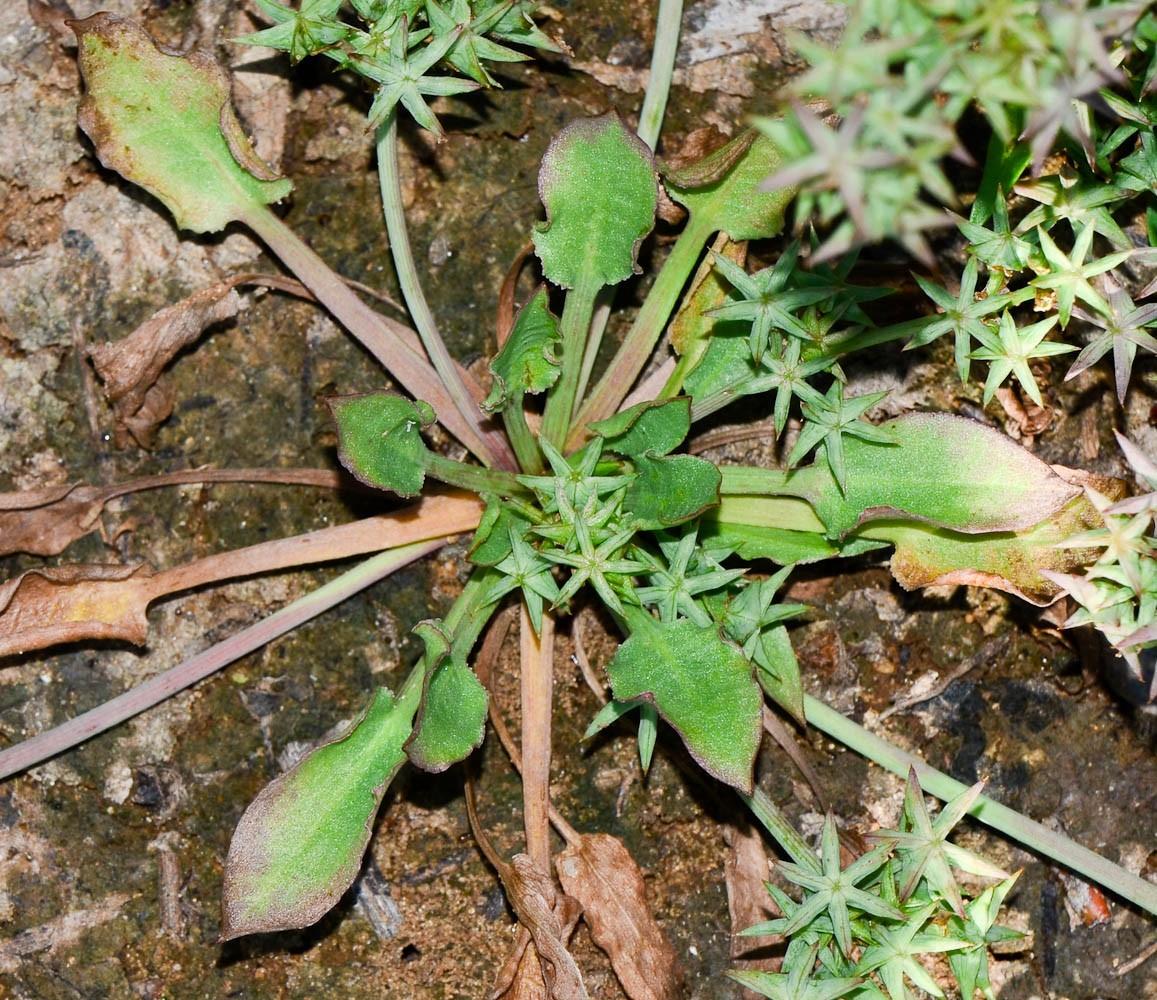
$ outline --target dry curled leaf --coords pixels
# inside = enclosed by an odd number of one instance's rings
[[[418,503],[390,515],[383,515],[205,557],[156,573],[146,566],[84,565],[34,569],[0,585],[0,656],[39,649],[65,642],[99,639],[121,639],[142,645],[147,639],[146,609],[152,601],[163,595],[233,578],[359,555],[472,530],[481,518],[482,504],[474,497],[466,494],[428,495]]]
[[[676,952],[647,906],[643,876],[624,844],[615,837],[605,834],[583,835],[556,858],[556,869],[564,891],[582,905],[584,919],[596,944],[607,953],[625,992],[634,1000],[674,1000],[682,996],[684,981]]]
[[[57,555],[74,541],[102,527],[98,519],[109,500],[128,494],[170,485],[230,482],[243,483],[270,483],[331,488],[357,488],[355,484],[331,470],[254,468],[250,469],[181,470],[107,486],[73,484],[0,494],[0,556],[21,552],[44,556]]]
[[[477,818],[473,781],[466,781],[465,798],[469,824],[479,847],[498,875],[510,904],[523,927],[530,933],[543,965],[542,970],[549,996],[554,1000],[590,1000],[580,973],[565,944],[581,909],[559,898],[548,872],[534,863],[528,855],[518,853],[507,863],[495,850]]]
[[[99,488],[71,483],[55,488],[0,494],[0,555],[22,552],[38,555],[57,555],[73,542],[96,528],[106,500]]]
[[[30,570],[0,586],[0,657],[70,641],[98,639],[119,639],[143,645],[147,638],[146,606],[153,597],[154,578],[150,567],[140,564],[133,566],[98,565],[45,568]]]
[[[162,309],[120,341],[90,346],[89,354],[105,386],[105,392],[114,409],[117,447],[127,447],[131,436],[141,447],[150,448],[156,427],[170,414],[172,406],[171,388],[164,382],[157,382],[164,368],[180,350],[197,340],[209,326],[236,317],[242,301],[234,289],[238,279],[229,279],[199,291],[175,304]]]

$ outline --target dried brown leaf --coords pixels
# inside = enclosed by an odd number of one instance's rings
[[[146,449],[156,427],[171,411],[171,392],[155,385],[165,367],[180,350],[197,340],[208,327],[236,316],[241,306],[240,298],[234,289],[237,279],[230,279],[201,290],[175,304],[162,309],[121,340],[89,347],[89,354],[105,386],[106,395],[115,408],[117,447],[126,447],[130,436]]]
[[[581,975],[565,944],[581,909],[560,900],[548,872],[534,863],[527,854],[517,854],[507,863],[495,850],[477,818],[473,781],[467,781],[465,786],[467,815],[471,829],[480,848],[499,876],[510,904],[522,925],[530,933],[540,958],[544,961],[543,973],[551,1000],[589,1000]]]
[[[767,947],[777,940],[772,936],[753,938],[740,936],[740,931],[771,918],[771,900],[764,885],[769,873],[768,857],[762,838],[748,823],[740,825],[727,824],[722,831],[729,850],[725,865],[725,877],[731,926],[730,954],[733,968],[762,971],[775,971],[778,962],[767,953]],[[749,990],[744,990],[745,1000],[752,1000],[758,995]]]
[[[475,497],[464,494],[432,495],[392,515],[383,515],[213,555],[155,573],[146,566],[84,565],[31,570],[0,585],[0,656],[38,649],[65,642],[93,639],[122,639],[139,644],[147,640],[146,608],[151,601],[163,595],[234,578],[364,554],[474,529],[481,517],[482,505]]]
[[[610,957],[613,968],[627,994],[634,1000],[675,1000],[683,994],[684,980],[676,952],[647,906],[643,876],[624,844],[616,838],[606,834],[583,835],[556,858],[556,870],[565,892],[580,903],[593,940]]]
[[[101,565],[56,567],[30,570],[0,586],[0,657],[60,643],[85,639],[120,639],[143,645],[147,638],[145,608],[154,595],[151,569],[142,564],[132,566]]]
[[[58,554],[74,541],[100,527],[98,519],[104,507],[110,500],[127,494],[171,485],[226,482],[301,485],[329,488],[358,488],[356,484],[335,471],[318,469],[253,469],[182,470],[103,487],[75,484],[0,494],[0,556],[19,552],[46,556]]]
[[[0,494],[0,556],[20,552],[40,555],[56,555],[77,539],[94,530],[104,506],[105,499],[100,488],[71,484],[51,489]]]

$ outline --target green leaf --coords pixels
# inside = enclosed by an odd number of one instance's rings
[[[487,712],[487,695],[484,687],[464,661],[456,655],[449,655],[428,677],[426,689],[412,735],[405,745],[406,754],[414,764],[428,772],[440,772],[466,757],[482,743]]]
[[[682,443],[690,430],[690,397],[678,397],[673,399],[647,401],[628,408],[605,420],[590,425],[590,429],[604,439],[607,450],[632,458],[645,454],[656,456],[667,455]]]
[[[494,380],[492,389],[483,406],[488,412],[493,412],[510,402],[519,400],[527,392],[537,394],[549,389],[556,381],[560,372],[556,349],[561,342],[557,319],[549,311],[545,287],[540,287],[517,315],[506,342],[491,363],[490,370]]]
[[[753,658],[758,682],[767,694],[802,724],[805,718],[802,682],[796,657],[785,626],[778,626],[764,632],[758,639],[760,647]]]
[[[679,455],[656,458],[640,455],[635,461],[637,475],[627,490],[623,503],[624,512],[634,515],[636,528],[656,530],[687,521],[719,503],[720,472],[712,463],[692,456]]]
[[[787,477],[785,492],[808,499],[831,536],[839,536],[865,522],[900,515],[967,533],[1027,530],[1065,505],[1081,491],[999,431],[965,418],[942,414],[911,414],[881,424],[895,443],[887,446],[850,437],[843,444],[848,493],[842,495],[826,463],[818,462]]]
[[[509,529],[513,529],[521,538],[531,523],[496,497],[488,495],[486,507],[467,555],[470,561],[479,566],[495,566],[509,556],[512,550]]]
[[[390,490],[404,497],[416,495],[422,490],[429,454],[419,432],[434,421],[434,411],[423,401],[414,402],[383,391],[364,394],[332,398],[327,401],[338,427],[339,437],[338,453],[340,461],[358,480],[371,486]]]
[[[635,261],[640,242],[652,230],[657,201],[657,187],[650,149],[633,134],[613,111],[600,117],[583,119],[571,123],[556,136],[544,155],[539,175],[539,194],[547,213],[547,221],[536,228],[533,241],[547,279],[564,288],[574,288],[581,280],[611,286],[639,272]]]
[[[149,191],[169,209],[179,227],[196,232],[216,232],[256,208],[283,199],[293,187],[287,179],[275,179],[255,154],[234,113],[229,100],[229,80],[224,70],[206,53],[196,49],[186,57],[163,54],[145,30],[133,21],[105,12],[72,23],[78,39],[80,67],[87,87],[78,112],[78,123],[93,142],[101,163]]]
[[[793,189],[763,190],[763,182],[782,165],[782,154],[770,139],[749,129],[720,149],[684,170],[664,172],[665,186],[671,197],[688,209],[692,217],[691,225],[713,231],[724,231],[734,241],[770,238],[779,234],[783,228],[784,212],[796,193]]]
[[[640,609],[628,606],[623,611],[630,633],[607,668],[616,701],[649,701],[678,732],[691,754],[710,775],[751,794],[753,763],[760,743],[762,695],[752,676],[752,667],[737,647],[721,639],[717,626],[700,626],[686,619],[662,624]]]
[[[420,692],[420,686],[411,683],[396,702],[387,688],[379,689],[366,712],[347,733],[316,750],[264,788],[245,811],[232,837],[224,874],[221,940],[306,926],[315,922],[336,903],[357,875],[383,793],[404,760],[403,743],[409,735]]]

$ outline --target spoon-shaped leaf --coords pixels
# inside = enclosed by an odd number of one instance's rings
[[[78,111],[79,124],[93,142],[102,164],[145,188],[164,203],[182,229],[211,233],[244,216],[244,210],[278,201],[292,190],[289,180],[275,178],[255,154],[231,107],[228,76],[208,54],[195,50],[185,57],[163,53],[139,24],[106,11],[72,23],[78,39],[80,66],[88,88]]]
[[[357,875],[383,793],[405,758],[402,747],[409,734],[421,692],[421,682],[408,684],[397,701],[386,688],[380,688],[363,717],[343,736],[315,750],[291,769],[266,786],[244,813],[234,833],[226,863],[223,891],[221,939],[306,926],[316,921],[334,905]]]
[[[548,147],[539,172],[539,193],[548,218],[534,233],[534,245],[547,279],[563,288],[574,288],[582,283],[604,286],[619,283],[639,271],[635,260],[640,242],[652,230],[657,202],[657,186],[650,149],[629,130],[616,113],[611,112],[600,117],[576,120],[561,131]]]
[[[420,429],[432,423],[434,415],[430,407],[421,401],[413,402],[385,391],[330,399],[329,405],[338,426],[340,462],[360,481],[368,485],[390,490],[402,496],[413,496],[421,491],[430,454],[421,438]]]
[[[734,241],[775,237],[782,230],[785,210],[795,194],[794,189],[761,190],[762,183],[782,165],[781,151],[767,137],[748,130],[702,160],[682,170],[664,172],[665,186],[672,199],[686,207],[693,216],[687,227],[710,232],[723,231]]]

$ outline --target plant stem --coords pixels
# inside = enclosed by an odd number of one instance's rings
[[[519,483],[511,472],[501,469],[488,469],[455,461],[430,451],[425,457],[426,470],[429,475],[445,483],[476,493],[494,493],[506,497],[514,495],[529,496],[531,492]]]
[[[1033,850],[1075,871],[1153,914],[1157,914],[1157,886],[1131,873],[1067,838],[981,794],[969,810],[970,815]],[[967,786],[933,768],[922,760],[895,747],[814,698],[805,694],[805,712],[808,723],[902,778],[907,778],[909,768],[914,768],[923,789],[946,802],[966,791]]]
[[[597,280],[584,275],[567,295],[560,323],[562,346],[561,375],[548,396],[540,435],[560,448],[567,436],[573,411],[583,358],[596,298],[601,287]]]
[[[523,406],[523,400],[521,396],[507,403],[502,412],[504,424],[509,439],[519,463],[522,473],[532,475],[540,475],[544,469],[543,459],[536,440],[528,427]]]
[[[825,534],[827,530],[807,502],[793,496],[725,496],[718,506],[708,513],[711,519],[722,523],[774,528]]]
[[[542,871],[550,872],[549,789],[551,749],[554,630],[554,617],[548,612],[543,614],[541,635],[536,634],[524,601],[520,611],[520,643],[524,825],[528,855]]]
[[[115,698],[55,728],[23,742],[0,753],[0,779],[22,771],[80,743],[148,709],[347,599],[403,566],[420,558],[445,544],[444,538],[402,546],[379,554],[337,577],[308,595],[295,601],[261,621]]]
[[[475,399],[467,389],[458,370],[445,345],[420,283],[413,256],[403,206],[398,159],[398,117],[395,111],[377,129],[376,152],[380,194],[390,249],[404,299],[427,354],[463,419],[477,427],[481,418]],[[478,427],[479,431],[492,451],[500,468],[514,469],[514,458],[501,435]]]
[[[586,426],[610,416],[616,411],[645,365],[653,350],[688,278],[694,269],[711,231],[707,226],[696,226],[693,216],[686,229],[680,235],[669,254],[617,353],[576,416],[567,444],[568,450],[578,447],[586,438]]]
[[[360,300],[314,251],[268,209],[260,208],[247,213],[241,221],[253,230],[349,332],[353,334],[408,392],[432,405],[441,423],[486,465],[497,464],[494,451],[487,442],[477,420],[469,420],[461,414],[430,363],[394,332],[383,317]]]
[[[754,815],[795,863],[813,870],[819,870],[815,853],[766,793],[756,787],[751,795],[738,791],[737,793]]]
[[[638,135],[650,148],[655,149],[663,121],[673,75],[683,8],[683,0],[660,0],[650,71],[644,100],[639,118]]]
[[[740,466],[719,466],[722,477],[720,491],[722,495],[798,495],[795,489],[788,489],[788,482],[793,473],[785,470]]]

